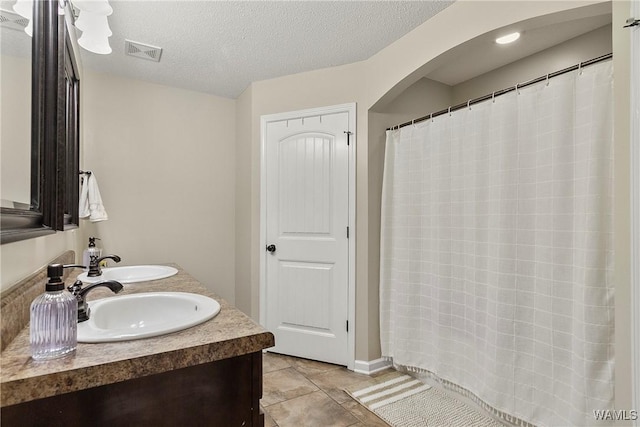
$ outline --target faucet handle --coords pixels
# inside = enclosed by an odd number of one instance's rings
[[[68,291],[72,293],[74,295],[78,295],[78,294],[82,288],[83,284],[83,282],[79,280],[76,280],[71,286],[67,287]]]
[[[117,255],[114,254],[103,256],[97,259],[100,261],[101,261],[105,259],[111,259],[115,262],[118,263],[121,261],[121,257]]]
[[[91,261],[89,266],[88,277],[94,277],[101,276],[102,272],[100,266],[101,261],[108,259],[112,259],[114,262],[118,263],[122,260],[118,255],[113,254],[107,255],[97,258],[91,257]]]

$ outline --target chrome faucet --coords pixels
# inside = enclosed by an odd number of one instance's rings
[[[94,277],[101,276],[102,272],[100,266],[100,262],[106,259],[111,259],[117,263],[121,262],[121,258],[117,255],[107,255],[102,257],[97,257],[91,256],[88,274],[86,275],[89,277]]]
[[[120,282],[112,280],[107,280],[91,284],[84,288],[82,288],[83,283],[78,279],[73,285],[68,287],[68,289],[76,298],[78,302],[78,323],[88,320],[90,315],[90,310],[86,300],[87,294],[92,290],[99,287],[107,287],[116,294],[123,290],[123,286]]]

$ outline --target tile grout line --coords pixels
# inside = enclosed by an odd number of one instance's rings
[[[324,391],[318,388],[318,389],[302,394],[296,396],[285,400],[273,403],[270,404],[265,406],[266,405],[261,404],[263,407],[265,409],[269,407],[287,402],[294,400],[301,397],[310,395],[319,391],[322,391],[324,394]]]
[[[341,403],[335,399],[325,391],[317,384],[313,380],[312,378],[304,376],[309,380],[330,399],[349,413],[358,421],[355,423],[348,426],[347,427],[355,425],[359,423],[365,424],[366,420],[362,419],[353,411],[345,407],[344,408],[344,403],[348,402]],[[368,411],[368,409],[356,401],[359,407],[360,405],[364,410]],[[340,390],[344,392],[343,388]],[[353,400],[350,396],[349,399]]]
[[[356,420],[355,422],[346,426],[367,425],[367,420],[359,416],[357,411],[353,411],[344,405],[351,401],[351,396],[348,401],[342,402],[333,397],[329,392],[324,389],[318,379],[313,378],[317,377],[342,369],[339,366],[327,365],[328,369],[309,367],[300,366],[299,364],[290,362],[284,358],[276,357],[287,365],[278,369],[274,369],[263,373],[263,376],[267,374],[291,368],[312,384],[317,389],[280,402],[273,403],[267,406],[261,403],[265,414],[269,416],[270,420],[270,426],[279,427],[279,425],[271,415],[267,409],[275,405],[282,404],[314,393],[320,391],[324,397],[331,401]],[[339,385],[334,385],[336,390],[345,393],[344,389]],[[367,411],[366,407],[362,406],[359,402],[356,402],[358,408],[362,408]],[[318,372],[312,372],[315,368]],[[375,377],[368,376],[370,379]]]

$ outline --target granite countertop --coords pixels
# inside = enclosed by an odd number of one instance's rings
[[[148,282],[125,284],[122,293],[115,295],[107,289],[97,289],[88,294],[88,300],[142,292],[175,291],[202,294],[216,299],[221,305],[220,313],[209,321],[181,331],[162,336],[123,342],[91,344],[79,343],[75,355],[66,358],[37,363],[31,359],[29,345],[29,327],[24,328],[1,354],[0,375],[0,403],[2,407],[60,394],[104,385],[256,352],[274,345],[274,336],[244,314],[210,291],[175,264],[169,264],[179,269],[178,273],[170,278]],[[77,270],[67,284],[71,283],[82,270]]]

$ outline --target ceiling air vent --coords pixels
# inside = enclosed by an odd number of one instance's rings
[[[128,40],[125,40],[125,51],[126,55],[153,61],[159,62],[161,57],[162,52],[162,48]]]
[[[4,9],[0,9],[0,27],[23,31],[28,26],[29,20],[13,12]]]

